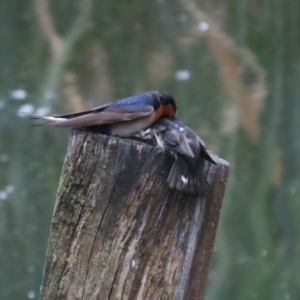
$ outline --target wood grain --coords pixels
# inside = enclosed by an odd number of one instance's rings
[[[157,148],[138,141],[110,137],[78,130],[73,130],[71,135],[58,190],[48,247],[40,299],[44,300],[53,299],[73,300],[78,299],[95,300],[139,299],[146,300],[173,299],[179,300],[203,298],[209,265],[228,173],[228,163],[215,157],[219,164],[215,166],[207,163],[205,171],[213,189],[205,196],[193,196],[169,189],[166,181],[173,159],[170,155],[160,153]]]

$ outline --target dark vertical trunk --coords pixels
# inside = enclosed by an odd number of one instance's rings
[[[166,183],[166,179],[173,160],[172,156],[161,154],[153,147],[137,141],[121,139],[80,131],[73,131],[70,141],[62,173],[55,206],[40,299],[71,299],[101,300],[110,299],[174,299],[179,300],[202,299],[206,283],[209,262],[213,247],[228,171],[228,163],[217,158],[219,166],[207,164],[205,168],[208,180],[212,185],[212,191],[206,196],[193,196],[169,189]]]

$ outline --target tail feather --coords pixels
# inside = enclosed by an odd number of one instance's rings
[[[43,120],[48,122],[32,124],[31,126],[35,127],[44,126],[59,126],[59,123],[63,121],[65,121],[68,119],[64,118],[57,117],[51,116],[41,116],[24,112],[22,113],[25,114],[31,119],[38,120]]]
[[[168,182],[170,188],[179,190],[180,191],[193,194],[202,194],[206,192],[209,187],[209,185],[203,173],[203,168],[197,169],[193,169],[187,162],[183,157],[178,157],[174,162],[172,166],[167,179],[167,184]]]

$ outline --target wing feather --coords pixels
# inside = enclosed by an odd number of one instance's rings
[[[68,119],[78,117],[80,116],[89,114],[94,113],[98,113],[102,111],[111,105],[113,103],[107,103],[109,104],[104,104],[100,106],[87,110],[82,111],[75,113],[71,113],[60,115],[54,115],[54,117],[59,118],[66,118]]]
[[[73,114],[65,115],[61,115],[53,117],[47,117],[33,116],[37,119],[44,119],[50,122],[42,125],[53,127],[83,127],[101,125],[114,123],[118,122],[129,121],[143,117],[148,115],[152,113],[154,109],[151,105],[135,106],[117,106],[116,107],[110,106],[106,108],[100,109],[100,111],[95,109],[91,111],[87,111]]]

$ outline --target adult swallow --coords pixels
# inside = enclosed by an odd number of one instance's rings
[[[144,139],[148,139],[150,133],[150,138],[155,140],[158,147],[164,152],[170,152],[175,159],[168,176],[167,181],[170,188],[192,194],[200,194],[207,191],[209,185],[203,172],[203,159],[213,164],[217,164],[210,154],[201,138],[191,129],[178,119],[174,118],[170,119],[166,118],[161,118],[156,122],[147,130],[138,135]]]
[[[40,119],[48,121],[47,123],[35,124],[32,126],[66,127],[87,128],[105,134],[123,137],[132,137],[138,132],[145,129],[158,120],[160,117],[173,118],[176,114],[177,107],[175,101],[172,96],[164,92],[158,91],[151,91],[136,95],[96,107],[92,109],[75,113],[61,115],[47,116],[30,115],[35,119]]]

